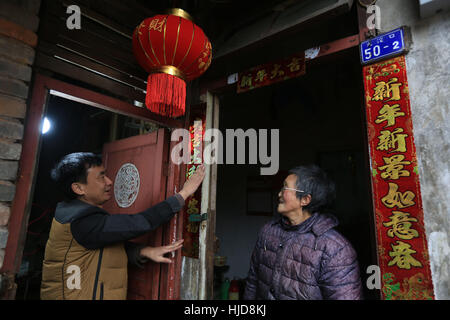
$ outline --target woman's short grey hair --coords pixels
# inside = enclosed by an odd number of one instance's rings
[[[297,176],[296,189],[304,191],[305,192],[297,192],[297,197],[300,199],[308,194],[311,195],[311,202],[302,209],[310,213],[319,212],[331,205],[335,198],[336,191],[334,182],[330,180],[324,170],[316,165],[308,165],[306,166],[299,166],[289,170],[289,174],[293,174]]]

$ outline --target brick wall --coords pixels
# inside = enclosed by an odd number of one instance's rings
[[[18,163],[22,150],[22,143],[28,99],[30,94],[30,84],[32,73],[32,68],[38,39],[37,34],[39,23],[39,11],[41,0],[0,0],[0,7],[0,268],[2,267],[8,239],[8,228],[11,204],[15,195],[15,186],[18,169]],[[6,289],[6,279],[0,275],[0,288]]]

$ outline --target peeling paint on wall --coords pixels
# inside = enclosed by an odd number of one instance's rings
[[[199,264],[200,266],[199,260],[183,256],[182,258],[181,279],[181,291],[180,295],[181,300],[198,300],[199,298],[198,294],[199,288],[198,289],[199,282],[198,284],[199,272]]]

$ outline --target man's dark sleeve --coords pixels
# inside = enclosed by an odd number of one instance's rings
[[[88,249],[98,249],[115,243],[129,240],[140,236],[159,227],[161,225],[169,221],[184,205],[184,200],[178,193],[142,212],[135,214],[109,214],[104,211],[83,216],[72,221],[71,226],[71,231],[76,241],[81,245]]]
[[[146,246],[144,245],[129,241],[126,241],[124,245],[127,254],[128,260],[129,263],[140,268],[143,268],[145,263],[149,261],[149,259],[140,255],[140,250]]]

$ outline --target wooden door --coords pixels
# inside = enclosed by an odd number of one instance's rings
[[[168,139],[168,134],[163,128],[155,132],[112,142],[104,145],[103,158],[107,176],[114,182],[113,198],[104,205],[104,209],[113,214],[132,214],[142,211],[166,198],[167,168],[169,146]],[[155,300],[160,298],[159,292],[161,271],[161,267],[159,263],[147,262],[143,270],[129,265],[128,274],[128,299],[133,300],[151,299]],[[164,225],[156,230],[131,241],[152,246],[162,246],[163,232]]]

